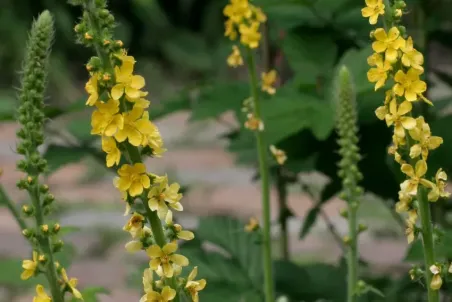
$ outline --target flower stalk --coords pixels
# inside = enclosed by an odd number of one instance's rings
[[[335,94],[337,98],[337,122],[336,126],[339,138],[338,143],[340,147],[339,152],[341,159],[338,165],[339,169],[338,174],[342,179],[343,190],[340,197],[347,202],[348,208],[347,213],[345,217],[348,221],[348,228],[349,234],[343,239],[347,247],[347,260],[348,272],[347,285],[348,283],[347,298],[347,302],[356,302],[358,298],[358,267],[359,263],[358,246],[358,232],[357,213],[362,193],[362,190],[357,183],[363,178],[358,168],[358,162],[360,158],[358,143],[357,126],[357,112],[351,76],[347,68],[343,65],[339,71],[336,84]]]
[[[177,183],[170,184],[167,176],[159,176],[147,171],[144,161],[144,157],[161,157],[165,151],[159,129],[150,121],[148,109],[151,103],[146,98],[148,92],[143,91],[145,80],[142,76],[134,74],[135,59],[126,52],[122,41],[113,38],[114,17],[107,8],[106,0],[72,0],[72,4],[83,7],[83,15],[80,22],[74,28],[79,43],[93,49],[97,55],[91,58],[86,66],[91,77],[84,87],[89,95],[86,105],[94,107],[91,123],[92,127],[91,134],[100,136],[102,150],[106,153],[105,162],[106,166],[115,169],[118,175],[114,180],[114,185],[120,193],[126,208],[124,215],[132,214],[123,230],[129,232],[132,238],[125,247],[128,252],[145,251],[150,259],[149,266],[143,273],[144,294],[139,302],[164,301],[179,301],[185,297],[195,302],[199,300],[198,292],[204,289],[207,283],[204,279],[194,280],[197,274],[197,267],[185,278],[180,277],[183,268],[189,264],[189,260],[184,256],[176,253],[178,249],[177,240],[190,240],[194,238],[193,233],[182,229],[180,225],[173,222],[173,210],[182,211],[180,187]]]
[[[241,57],[241,51],[238,45],[233,45],[231,54],[227,59],[228,65],[234,68],[242,65],[246,62],[248,70],[250,89],[250,98],[244,101],[242,110],[247,113],[244,126],[255,133],[256,145],[258,157],[260,178],[261,182],[263,231],[262,241],[264,274],[264,279],[265,301],[270,302],[274,302],[274,288],[272,270],[272,251],[271,247],[270,212],[270,189],[268,165],[267,159],[268,153],[268,147],[265,143],[264,138],[264,123],[262,119],[260,104],[260,96],[259,85],[262,91],[271,95],[275,94],[276,90],[274,86],[277,75],[275,70],[262,73],[260,86],[257,74],[254,50],[258,48],[262,37],[260,30],[260,26],[267,21],[266,16],[261,9],[249,3],[249,0],[241,0],[237,1],[232,1],[224,8],[223,12],[227,19],[225,23],[225,36],[232,41],[239,39],[242,47],[245,51],[245,60]],[[274,146],[273,148],[276,153],[272,152],[277,160],[281,165],[285,160],[285,153],[281,150],[276,150]]]
[[[47,162],[40,153],[38,147],[44,143],[44,125],[46,118],[44,112],[44,99],[47,80],[50,50],[53,41],[54,29],[53,17],[48,11],[44,11],[33,23],[28,42],[23,67],[20,92],[18,96],[20,103],[17,119],[22,126],[16,134],[19,140],[16,151],[24,157],[17,162],[17,169],[24,173],[25,177],[17,182],[17,187],[27,192],[32,203],[22,205],[22,213],[24,217],[34,220],[34,227],[29,227],[25,220],[21,217],[14,204],[10,201],[5,192],[1,188],[1,194],[12,214],[16,219],[22,229],[22,233],[28,240],[32,247],[32,259],[23,261],[22,266],[24,270],[20,276],[23,281],[42,274],[46,276],[50,289],[51,297],[47,295],[43,286],[38,284],[36,288],[37,297],[33,298],[39,301],[45,301],[64,302],[64,294],[69,291],[75,299],[82,300],[82,294],[76,289],[77,279],[73,278],[69,280],[64,269],[56,262],[55,254],[63,248],[63,242],[56,237],[61,227],[58,223],[50,224],[46,220],[46,216],[51,213],[55,198],[49,191],[49,187],[39,181],[41,174],[47,170]]]
[[[407,4],[402,0],[390,1],[375,0],[366,2],[367,6],[362,9],[362,15],[369,18],[370,24],[377,24],[379,17],[383,16],[384,28],[378,28],[371,33],[371,37],[374,41],[372,47],[375,53],[368,58],[368,62],[371,67],[367,75],[370,82],[375,83],[375,90],[385,87],[389,81],[392,88],[387,90],[384,104],[375,111],[377,118],[385,121],[388,127],[394,127],[394,133],[388,153],[394,156],[395,161],[401,165],[401,170],[406,176],[406,180],[401,183],[396,210],[398,212],[407,212],[406,231],[408,243],[412,243],[421,232],[423,245],[425,265],[424,276],[428,290],[428,302],[439,302],[439,290],[442,285],[442,276],[446,273],[440,268],[446,266],[436,262],[435,251],[435,246],[430,207],[430,202],[436,202],[440,199],[449,197],[450,193],[445,190],[448,175],[440,168],[432,179],[427,178],[428,167],[427,163],[430,152],[438,148],[444,142],[441,137],[433,136],[428,123],[422,115],[414,117],[412,103],[421,102],[422,105],[434,105],[425,96],[427,92],[427,83],[420,79],[424,71],[424,57],[414,46],[413,38],[407,35],[405,27],[400,24]],[[413,279],[417,281],[416,274],[410,273]],[[420,227],[416,224],[420,215]],[[419,272],[413,268],[410,272]]]

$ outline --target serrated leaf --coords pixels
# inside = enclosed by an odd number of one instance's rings
[[[321,209],[320,208],[316,206],[316,207],[311,208],[308,213],[305,217],[303,223],[300,233],[300,239],[303,239],[309,232],[315,224],[316,221]]]

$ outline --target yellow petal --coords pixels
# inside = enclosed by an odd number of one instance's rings
[[[427,164],[425,160],[418,160],[420,161],[416,162],[415,169],[415,174],[417,177],[421,177],[425,175],[427,171]]]
[[[405,174],[410,177],[414,177],[415,176],[413,167],[411,165],[407,164],[403,164],[401,167],[401,171]]]
[[[194,239],[194,233],[186,230],[183,230],[177,233],[177,237],[180,239],[186,240],[190,240]]]
[[[384,42],[378,41],[376,41],[372,43],[372,47],[375,52],[380,53],[384,52],[386,49],[386,44]]]
[[[190,263],[189,262],[188,258],[182,255],[178,254],[174,254],[170,256],[171,261],[172,261],[176,264],[180,266],[186,266]]]
[[[145,85],[145,80],[142,76],[136,75],[135,74],[132,78],[130,85],[133,88],[138,90],[144,87]]]
[[[34,271],[32,270],[26,270],[22,272],[20,277],[22,281],[23,280],[27,280],[33,276],[34,275]]]
[[[383,28],[379,28],[374,31],[374,36],[377,41],[386,41],[387,37],[385,30]]]
[[[393,48],[388,48],[385,53],[385,59],[389,61],[390,62],[395,62],[397,60],[398,54],[397,50]]]
[[[149,262],[149,264],[150,268],[155,271],[156,270],[157,270],[161,263],[160,258],[155,258],[153,259]]]
[[[133,196],[137,196],[141,194],[142,194],[143,190],[143,186],[142,186],[141,182],[137,181],[133,181],[135,182],[132,182],[130,188],[129,187],[129,192],[130,196],[135,197]]]
[[[400,120],[403,127],[404,128],[408,130],[412,129],[416,127],[416,122],[414,118],[410,117],[402,117]]]
[[[421,153],[422,149],[420,145],[418,144],[413,145],[410,149],[410,156],[411,158],[415,158],[419,156]]]
[[[430,288],[434,290],[439,290],[441,287],[443,282],[441,276],[438,274],[437,274],[433,276],[430,284]]]
[[[158,258],[164,255],[161,248],[157,245],[153,245],[147,249],[146,252],[149,257],[154,258]]]
[[[114,100],[119,100],[124,93],[124,86],[121,84],[116,84],[111,90],[111,95]]]
[[[169,286],[165,286],[162,290],[161,296],[162,294],[163,301],[169,301],[174,299],[176,295],[176,291],[170,287]]]
[[[437,148],[443,143],[443,139],[441,137],[437,136],[431,136],[428,141],[428,148],[431,150],[433,150]]]
[[[129,86],[130,87],[126,87],[125,90],[126,95],[130,97],[131,98],[139,98],[140,96],[140,92],[139,90]]]
[[[409,102],[407,101],[403,101],[405,102],[401,103],[397,111],[397,113],[399,116],[404,115],[407,113],[411,112],[412,108],[412,104]]]
[[[162,252],[167,255],[171,254],[175,252],[177,250],[178,246],[176,243],[168,243],[162,248]]]
[[[399,37],[400,33],[397,27],[392,27],[389,31],[387,38],[389,40],[394,41]]]
[[[143,246],[141,242],[142,241],[129,241],[131,242],[126,243],[125,248],[129,253],[134,253],[141,250]]]

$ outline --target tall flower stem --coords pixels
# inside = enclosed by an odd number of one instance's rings
[[[279,212],[279,216],[278,218],[280,227],[281,235],[280,234],[281,240],[281,252],[283,260],[289,260],[289,245],[287,225],[289,216],[290,216],[290,212],[287,206],[287,182],[283,172],[283,168],[279,166],[277,170],[276,181],[276,185],[278,194]]]
[[[348,287],[348,302],[357,302],[357,296],[355,292],[358,279],[358,263],[357,244],[358,238],[357,233],[357,208],[349,204],[348,209],[348,224],[350,240],[348,247],[347,261],[348,273],[347,281]]]
[[[439,302],[439,291],[431,288],[430,285],[432,279],[432,275],[429,269],[431,266],[435,264],[435,255],[432,224],[431,217],[430,207],[425,188],[419,186],[417,195],[419,206],[419,214],[421,219],[422,231],[423,248],[424,252],[425,270],[426,285],[428,289],[428,302]]]
[[[266,154],[266,147],[262,131],[256,131],[256,138],[260,177],[261,181],[262,206],[263,212],[263,241],[262,243],[263,249],[265,300],[267,302],[274,302],[274,295],[272,271],[271,233],[270,226],[271,222],[270,211],[270,190],[267,159]],[[260,120],[261,116],[259,100],[258,82],[254,54],[251,49],[247,48],[247,61],[249,73],[251,95],[253,100],[254,114],[255,117]]]

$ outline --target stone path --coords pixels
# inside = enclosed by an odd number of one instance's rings
[[[228,214],[245,219],[251,216],[260,216],[260,197],[258,185],[251,183],[253,169],[235,166],[233,156],[224,151],[225,142],[217,139],[217,135],[226,129],[213,121],[187,125],[188,113],[177,113],[157,123],[160,128],[170,151],[161,159],[154,159],[146,163],[156,173],[168,173],[181,184],[191,186],[183,201],[185,210],[178,218],[185,227],[196,227],[197,217],[205,215]],[[113,290],[111,295],[101,301],[137,301],[140,294],[127,288],[127,279],[134,262],[141,258],[125,254],[123,247],[125,239],[118,235],[126,219],[122,215],[122,205],[111,183],[111,175],[101,175],[94,181],[86,181],[87,175],[94,172],[83,162],[69,165],[59,170],[49,177],[48,183],[57,198],[64,207],[70,209],[62,212],[61,224],[81,227],[81,232],[68,236],[67,241],[77,245],[78,255],[69,273],[79,278],[81,287],[92,285],[104,286]],[[290,219],[289,226],[291,243],[290,250],[292,257],[299,261],[317,260],[322,261],[335,261],[340,254],[340,250],[329,233],[323,221],[319,221],[310,235],[302,241],[297,238],[303,218],[312,205],[312,201],[294,187],[289,197],[289,204],[297,218]],[[21,174],[15,170],[15,162],[18,157],[14,153],[16,125],[3,123],[0,127],[0,165],[4,171],[1,182],[7,189],[13,199],[19,201],[26,197],[14,187]],[[381,240],[377,242],[373,234],[369,232],[360,239],[361,251],[364,258],[380,266],[389,266],[399,263],[405,254],[406,245],[403,239]],[[0,258],[11,256],[24,258],[28,256],[28,247],[19,234],[17,226],[4,208],[0,208]],[[363,219],[376,229],[381,228],[396,227],[385,210],[373,199],[363,206]],[[338,214],[339,209],[344,206],[340,200],[330,201],[323,209],[342,234],[346,232],[345,222]],[[272,219],[276,218],[276,194],[272,190]],[[107,251],[95,251],[99,241],[110,246]],[[30,296],[21,298],[15,301],[31,301]],[[382,215],[373,218],[376,209]],[[230,114],[224,117],[233,124]],[[276,226],[273,231],[276,239],[278,231]],[[100,257],[94,253],[102,253]]]

